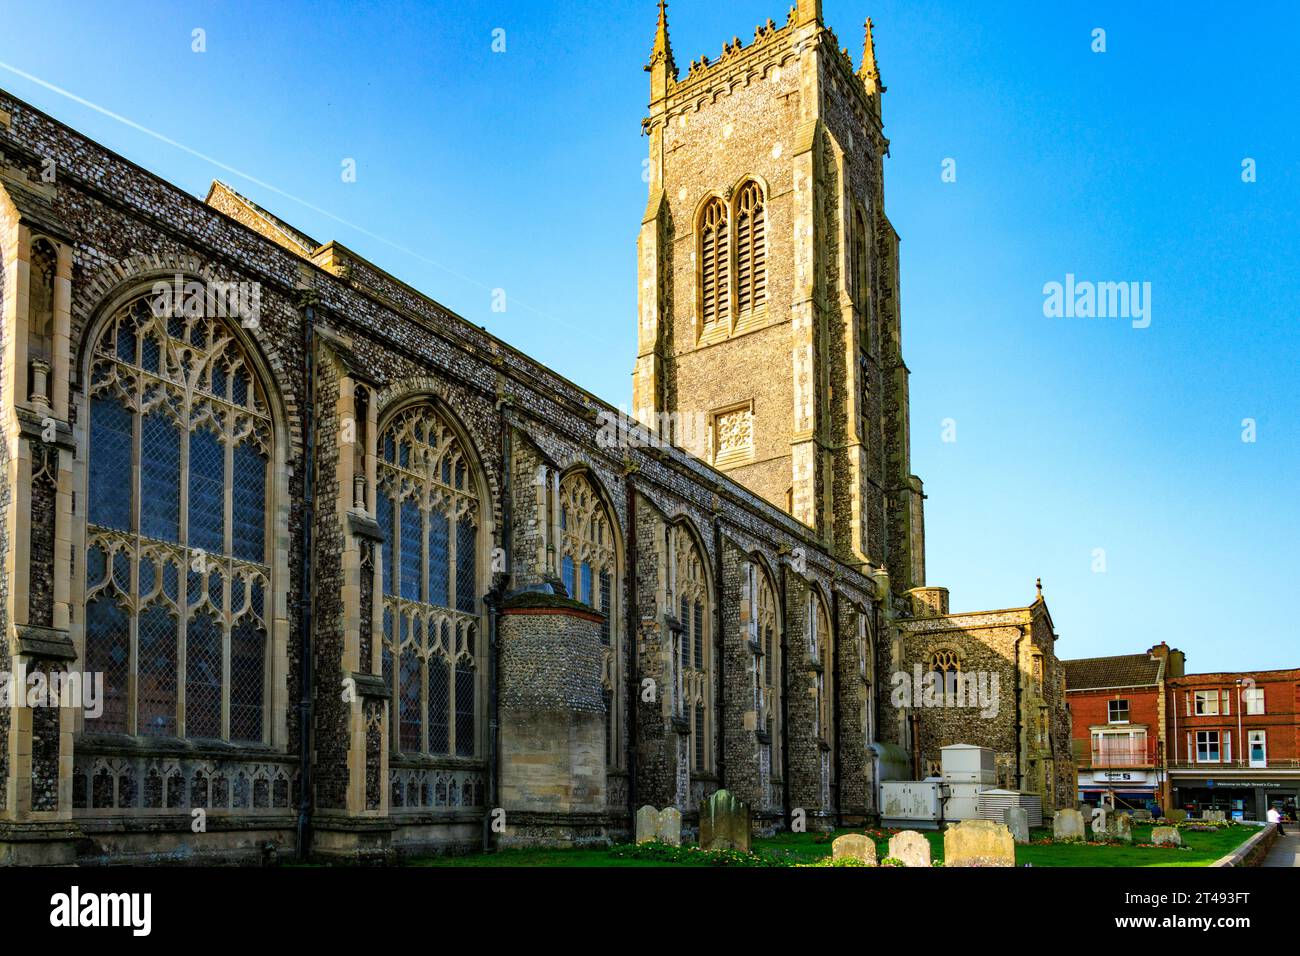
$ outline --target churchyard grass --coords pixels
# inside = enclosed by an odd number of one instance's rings
[[[1232,826],[1208,833],[1181,829],[1185,849],[1149,847],[1152,826],[1135,824],[1133,845],[1051,843],[1051,829],[1041,828],[1031,830],[1031,844],[1016,846],[1016,864],[1040,867],[1135,867],[1206,866],[1227,854],[1257,832],[1254,827]],[[424,866],[609,867],[718,866],[706,854],[678,853],[675,861],[614,855],[606,848],[544,849],[514,849],[492,854],[418,858],[410,864]],[[819,865],[831,856],[831,839],[844,833],[868,832],[876,843],[880,860],[887,856],[890,831],[842,829],[833,834],[787,833],[753,840],[753,851],[791,865]],[[934,861],[943,859],[943,834],[938,831],[926,832]]]

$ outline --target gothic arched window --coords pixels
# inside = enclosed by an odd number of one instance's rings
[[[735,201],[735,220],[737,311],[741,317],[764,305],[766,296],[765,208],[761,186],[750,180],[740,188]]]
[[[771,778],[780,776],[780,686],[779,643],[776,593],[769,576],[756,562],[751,561],[747,566],[749,602],[749,637],[754,651],[753,674],[754,707],[760,730],[766,733],[769,742],[760,750],[760,760],[766,757],[766,767],[760,765],[760,779],[770,782]],[[770,804],[772,794],[764,793],[765,804]]]
[[[677,651],[680,693],[678,714],[690,723],[692,771],[707,772],[712,764],[711,729],[709,718],[711,704],[712,640],[707,578],[701,551],[687,529],[678,525],[669,530],[676,599],[674,610],[681,626]]]
[[[476,479],[467,453],[445,419],[434,407],[424,402],[401,411],[380,433],[378,472],[378,518],[383,534],[383,679],[392,692],[394,748],[403,753],[472,757],[478,755],[478,667],[480,612],[479,566],[481,506]]]
[[[831,672],[831,635],[828,614],[825,603],[815,591],[811,591],[809,605],[809,648],[812,659],[821,665],[814,673],[815,719],[814,735],[826,741],[830,741],[832,721],[831,698],[827,683]]]
[[[85,590],[86,670],[104,673],[104,711],[87,730],[261,743],[266,741],[270,571],[268,522],[273,429],[263,388],[232,328],[221,319],[156,314],[148,298],[138,298],[121,309],[105,327],[94,348],[89,377],[88,517]]]
[[[611,515],[583,472],[572,472],[559,483],[560,525],[559,550],[561,573],[568,594],[602,614],[601,635],[603,656],[602,663],[602,681],[607,702],[607,768],[618,767],[620,759],[621,724],[619,719],[621,703],[621,641],[615,602],[617,574],[616,550]]]
[[[698,253],[700,273],[700,290],[702,331],[709,331],[719,322],[725,322],[729,315],[730,292],[728,278],[729,257],[727,208],[721,199],[715,198],[709,201],[701,213],[698,231]]]
[[[931,654],[929,671],[934,675],[935,686],[937,690],[949,695],[956,693],[958,678],[960,671],[960,662],[957,652],[953,650],[937,650]]]

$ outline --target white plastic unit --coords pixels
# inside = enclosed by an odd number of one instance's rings
[[[941,748],[941,764],[943,777],[948,784],[961,783],[973,783],[991,787],[996,784],[996,767],[993,749],[966,744],[957,744]]]
[[[885,781],[881,783],[881,809],[882,823],[886,826],[902,825],[925,828],[936,828],[942,816],[947,787],[941,780],[932,779],[924,781]]]

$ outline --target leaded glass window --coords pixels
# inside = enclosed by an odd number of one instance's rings
[[[692,757],[697,771],[708,772],[712,764],[711,732],[709,715],[712,707],[712,639],[707,578],[702,554],[693,537],[684,526],[674,526],[669,536],[675,568],[673,579],[676,589],[682,629],[681,640],[681,699],[679,713],[692,723]]]
[[[477,637],[481,600],[479,579],[481,503],[465,449],[441,414],[428,403],[405,408],[382,430],[378,468],[378,519],[385,538],[383,548],[384,638],[382,651],[383,677],[393,692],[395,727],[393,746],[402,753],[472,757],[477,755],[479,730]]]
[[[105,674],[103,716],[85,726],[88,731],[223,739],[243,743],[265,743],[268,669],[267,593],[270,585],[267,518],[272,426],[265,396],[246,352],[223,319],[155,314],[147,297],[125,305],[107,324],[95,346],[90,368],[85,609],[87,670]]]

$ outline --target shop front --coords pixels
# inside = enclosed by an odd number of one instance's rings
[[[1146,809],[1150,803],[1159,804],[1159,789],[1156,772],[1152,770],[1137,769],[1127,770],[1104,770],[1080,771],[1078,777],[1078,799],[1097,806],[1106,794],[1113,794],[1114,805],[1121,810]]]
[[[1187,810],[1189,814],[1199,815],[1208,810],[1223,810],[1231,820],[1264,820],[1268,809],[1275,807],[1291,820],[1297,820],[1297,803],[1300,796],[1300,775],[1276,779],[1267,779],[1226,776],[1204,777],[1173,777],[1173,806]]]

